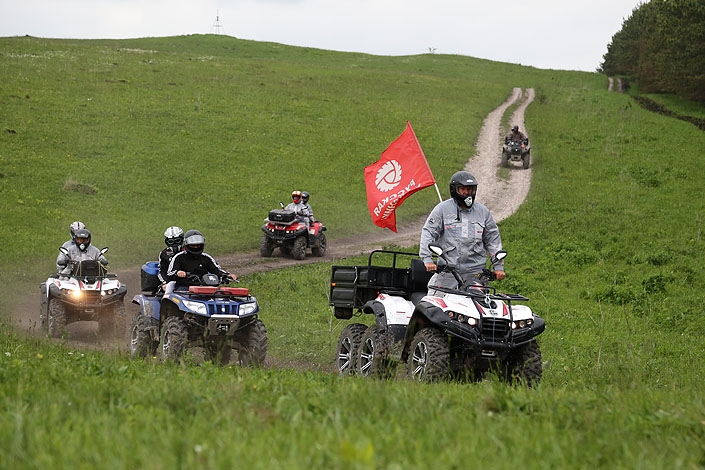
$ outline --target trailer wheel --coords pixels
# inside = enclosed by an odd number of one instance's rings
[[[336,354],[336,367],[340,376],[354,375],[356,371],[356,364],[358,352],[363,336],[367,328],[366,324],[354,323],[346,326],[342,331],[339,337]]]

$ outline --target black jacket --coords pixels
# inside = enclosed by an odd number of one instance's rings
[[[189,274],[194,274],[200,276],[209,273],[216,274],[220,276],[231,274],[221,268],[215,260],[208,253],[197,254],[193,254],[183,250],[172,257],[167,273],[167,279],[170,281],[176,281],[176,286],[185,285],[190,285],[193,283],[188,281],[188,277],[184,278],[177,277],[177,271],[184,271]]]

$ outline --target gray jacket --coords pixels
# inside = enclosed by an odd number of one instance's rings
[[[305,203],[301,202],[297,204],[292,202],[288,204],[285,208],[287,210],[291,210],[295,212],[297,221],[306,223],[307,226],[309,226],[311,222],[310,217],[309,206]]]
[[[87,260],[98,260],[105,267],[108,263],[107,259],[101,254],[99,249],[92,245],[89,245],[85,252],[81,251],[76,244],[72,242],[72,243],[63,245],[69,250],[69,255],[67,256],[60,252],[56,261],[58,271],[62,274],[69,274],[70,272],[69,260],[74,260],[78,261]]]
[[[419,255],[425,263],[434,262],[429,249],[429,244],[439,245],[444,251],[448,250],[447,255],[450,264],[454,264],[461,274],[479,274],[485,268],[488,258],[503,248],[498,227],[487,207],[476,201],[469,210],[461,208],[454,199],[448,199],[438,204],[432,211],[422,228]],[[495,264],[494,269],[503,270],[503,262]]]

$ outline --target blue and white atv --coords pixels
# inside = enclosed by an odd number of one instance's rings
[[[203,348],[205,359],[224,366],[230,363],[233,349],[237,352],[236,363],[243,365],[259,366],[264,364],[267,348],[267,337],[265,325],[258,317],[259,307],[256,298],[250,295],[247,288],[228,287],[229,280],[213,274],[206,274],[202,276],[189,276],[189,280],[200,285],[177,287],[172,294],[161,294],[156,279],[157,262],[148,262],[142,268],[142,290],[150,293],[137,294],[131,301],[141,307],[131,321],[129,347],[132,358],[154,356],[158,354],[163,361],[178,362],[187,348],[198,347]]]

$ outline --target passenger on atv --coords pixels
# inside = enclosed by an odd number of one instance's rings
[[[217,275],[221,278],[226,277],[233,281],[237,281],[237,276],[226,271],[208,254],[204,253],[205,239],[201,232],[197,230],[189,230],[184,235],[184,250],[174,255],[168,269],[167,276],[170,281],[175,281],[168,284],[164,294],[168,294],[181,287],[193,285],[200,285],[198,281],[194,280],[194,276],[200,277],[206,274],[213,274]]]

